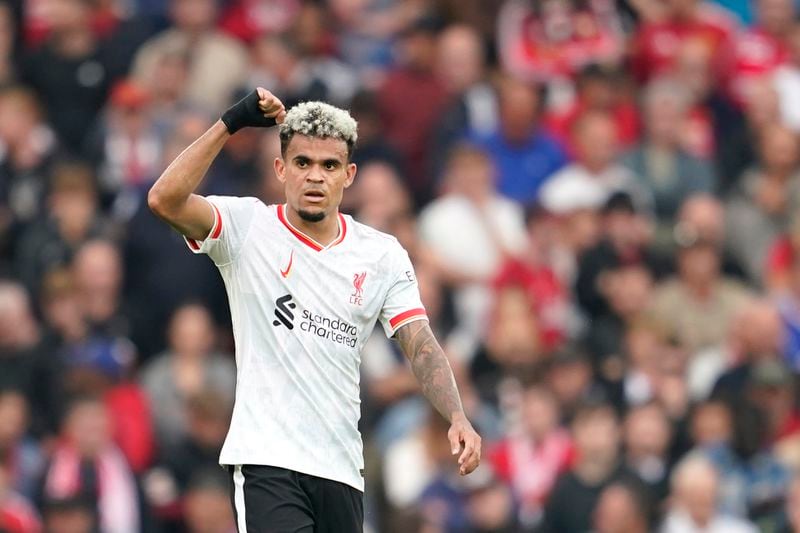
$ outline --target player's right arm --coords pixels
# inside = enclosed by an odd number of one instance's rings
[[[188,238],[198,240],[204,240],[213,227],[215,217],[213,209],[209,202],[194,193],[213,162],[230,136],[243,127],[252,126],[261,127],[271,126],[282,121],[285,116],[285,109],[280,100],[265,89],[259,88],[233,106],[199,138],[181,153],[167,168],[151,188],[148,195],[148,205],[154,213]]]

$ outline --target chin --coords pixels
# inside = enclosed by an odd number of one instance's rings
[[[300,218],[308,222],[319,222],[323,220],[326,216],[325,210],[320,209],[316,211],[310,211],[310,210],[302,208],[298,210],[298,214]]]

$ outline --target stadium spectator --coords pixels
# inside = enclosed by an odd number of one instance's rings
[[[662,501],[669,493],[670,458],[670,447],[672,443],[672,429],[671,424],[664,411],[657,403],[646,403],[632,408],[626,415],[623,425],[623,442],[625,463],[645,484],[649,488],[649,492],[655,501]]]
[[[669,80],[655,80],[644,89],[642,108],[644,127],[644,139],[624,157],[623,162],[639,180],[652,197],[654,215],[660,224],[671,224],[683,200],[692,194],[713,191],[715,184],[715,179],[709,163],[688,154],[682,146],[682,137],[692,97],[685,88]]]
[[[547,355],[543,349],[537,313],[523,287],[512,285],[500,288],[495,294],[491,316],[486,328],[485,339],[470,362],[470,373],[477,392],[480,397],[491,404],[496,405],[501,402],[502,383],[509,378],[517,378],[534,370]]]
[[[738,262],[745,266],[750,279],[757,283],[764,279],[764,272],[770,247],[785,231],[789,224],[792,213],[797,212],[800,201],[800,174],[798,166],[800,162],[800,145],[796,134],[788,129],[776,126],[763,132],[758,149],[760,165],[747,171],[741,178],[735,194],[726,204],[726,232],[728,236],[728,245]]]
[[[43,213],[48,178],[53,161],[58,149],[58,144],[54,133],[44,116],[42,108],[33,92],[23,86],[11,86],[0,90],[0,142],[4,148],[0,158],[0,223],[0,250],[4,263],[10,259],[11,251],[24,225],[32,222]]]
[[[96,398],[84,397],[72,401],[67,411],[59,443],[52,455],[42,481],[41,501],[48,506],[81,500],[92,503],[92,514],[96,523],[104,530],[137,531],[142,523],[137,485],[124,457],[112,442],[110,417],[102,402]]]
[[[219,467],[215,467],[201,470],[194,473],[188,484],[183,504],[187,533],[235,533],[236,527],[229,501],[229,484],[227,478],[221,473]]]
[[[647,311],[647,305],[653,294],[653,275],[643,264],[623,264],[606,269],[600,273],[597,282],[602,293],[607,299],[608,310],[590,320],[586,334],[585,343],[589,348],[595,370],[602,376],[614,383],[620,379],[620,365],[624,366],[626,375],[622,380],[631,379],[635,382],[640,381],[642,377],[635,377],[638,371],[643,370],[628,346],[626,350],[626,340],[631,330]],[[622,360],[622,356],[627,353],[630,358],[626,365]]]
[[[645,22],[639,26],[635,34],[633,71],[640,80],[646,80],[666,74],[673,68],[681,44],[693,40],[702,41],[709,50],[709,56],[715,59],[713,71],[718,74],[727,64],[732,52],[733,40],[736,24],[729,12],[706,0],[669,0],[663,3],[663,13],[654,20]]]
[[[542,220],[549,216],[542,212],[532,213],[528,213],[528,244],[519,257],[506,258],[493,280],[493,286],[496,292],[509,287],[517,287],[524,290],[539,322],[540,340],[544,349],[548,351],[558,348],[576,329],[578,320],[576,309],[571,300],[570,293],[556,271],[550,257],[548,247],[555,236],[544,234],[548,231],[542,228],[549,223]]]
[[[727,232],[725,206],[718,197],[708,194],[697,194],[690,197],[685,201],[678,212],[676,225],[682,232],[693,233],[715,244],[721,252],[721,271],[726,275],[744,282],[755,283],[752,279],[748,278],[746,271],[732,251],[731,243],[735,234]],[[675,235],[675,227],[669,233],[660,235],[659,248],[666,251],[670,255],[674,255],[676,250]]]
[[[490,280],[500,267],[504,257],[520,255],[526,243],[523,213],[519,206],[496,193],[495,185],[496,170],[486,153],[472,145],[461,145],[450,154],[445,177],[445,194],[428,205],[419,216],[419,232],[421,240],[435,255],[442,279],[457,290],[454,295],[457,320],[464,332],[471,334],[475,343],[483,332],[489,316],[491,301]],[[480,254],[473,253],[477,249],[481,250]]]
[[[496,128],[488,133],[482,132],[470,132],[470,139],[484,149],[490,156],[497,170],[497,188],[500,193],[527,207],[537,200],[540,188],[549,176],[567,163],[567,156],[561,144],[541,127],[541,116],[545,105],[543,89],[537,85],[533,85],[505,75],[498,83],[499,122]]]
[[[28,434],[29,416],[28,400],[19,392],[11,388],[0,391],[0,468],[5,471],[5,484],[12,490],[28,499],[35,498],[35,483],[41,474],[41,470],[43,466],[43,455],[38,442]]]
[[[772,80],[777,96],[780,122],[785,126],[796,132],[800,132],[800,110],[792,97],[800,87],[800,25],[795,21],[786,37],[788,48],[788,60],[777,69]]]
[[[498,477],[510,486],[519,506],[519,520],[527,528],[533,528],[541,522],[545,505],[558,476],[570,467],[573,457],[572,440],[568,432],[559,426],[560,415],[556,398],[545,384],[533,382],[524,386],[521,394],[517,427],[510,429],[507,436],[487,453],[491,464]]]
[[[375,160],[381,161],[391,165],[401,176],[404,168],[401,155],[388,141],[382,134],[382,124],[377,96],[373,91],[362,90],[355,94],[350,103],[350,112],[359,125],[359,148],[353,155],[353,161],[360,166]]]
[[[353,203],[354,217],[359,221],[383,231],[389,231],[397,219],[408,216],[411,211],[411,199],[396,169],[386,162],[374,161],[361,166],[359,170],[359,179],[355,187]]]
[[[155,74],[165,56],[175,54],[177,50],[190,56],[185,97],[187,102],[213,113],[219,113],[229,105],[234,90],[244,82],[247,72],[247,53],[242,44],[216,29],[214,25],[218,14],[218,5],[212,0],[170,0],[170,15],[174,25],[147,41],[137,52],[132,69],[132,77],[147,87],[154,80]],[[219,69],[224,65],[225,75],[219,75]]]
[[[638,139],[640,134],[639,113],[633,101],[633,93],[622,69],[593,63],[583,68],[576,76],[574,101],[564,109],[557,108],[549,110],[545,120],[548,128],[573,154],[576,149],[571,141],[575,121],[585,114],[592,112],[600,112],[610,114],[616,126],[617,140],[623,149],[630,148]]]
[[[505,2],[498,16],[497,45],[503,68],[517,77],[543,82],[569,79],[584,66],[590,63],[618,63],[622,59],[623,45],[620,24],[614,1],[607,1],[587,3],[575,1],[544,1],[510,0]]]
[[[498,119],[497,96],[487,77],[486,47],[479,34],[473,27],[461,25],[453,25],[444,29],[438,38],[437,70],[453,100],[440,116],[433,134],[431,153],[431,168],[434,178],[439,179],[445,167],[447,156],[454,145],[469,132],[479,135],[488,134],[496,128]]]
[[[648,522],[649,510],[641,495],[637,491],[635,487],[622,483],[615,483],[605,488],[600,495],[593,516],[593,531],[597,533],[644,533],[649,531]]]
[[[64,0],[47,4],[44,12],[50,30],[47,40],[39,47],[27,54],[23,61],[21,80],[36,91],[60,142],[75,156],[83,154],[87,137],[115,79],[121,76],[127,65],[119,64],[121,59],[113,42],[98,40],[91,26],[92,6],[84,0]]]
[[[631,196],[624,192],[617,192],[604,201],[600,213],[600,241],[580,255],[577,277],[574,289],[574,294],[584,313],[591,319],[597,319],[610,312],[608,300],[613,296],[612,291],[604,289],[602,276],[605,272],[626,267],[642,266],[645,270],[654,273],[663,274],[663,267],[659,267],[660,259],[650,248],[650,224]]]
[[[189,486],[193,472],[209,469],[218,466],[218,453],[224,441],[232,410],[232,400],[214,389],[202,391],[187,399],[186,406],[187,431],[181,440],[174,446],[165,445],[161,455],[161,464],[173,476],[180,494],[184,493]]]
[[[594,379],[591,362],[582,349],[574,345],[567,345],[552,354],[544,366],[546,379],[558,402],[561,415],[562,424],[570,425],[577,413],[584,403],[592,403],[605,398],[606,393],[601,384]]]
[[[111,199],[116,199],[118,193],[127,192],[141,195],[144,188],[154,180],[160,170],[162,137],[153,118],[149,92],[136,82],[124,80],[117,83],[112,89],[106,109],[87,144],[87,149],[96,165],[102,169],[99,181],[104,193]]]
[[[710,462],[700,456],[690,456],[677,465],[672,475],[671,507],[664,520],[662,527],[663,533],[682,533],[688,531],[706,531],[710,533],[754,533],[758,530],[751,523],[720,513],[717,500],[720,483],[718,472]]]
[[[722,275],[720,271],[721,253],[717,244],[689,231],[683,231],[680,226],[676,226],[677,261],[677,276],[657,284],[650,311],[654,317],[665,325],[670,336],[674,336],[680,346],[693,355],[702,349],[718,345],[724,341],[730,321],[750,300],[751,292],[740,283]]]
[[[209,312],[203,305],[188,304],[180,307],[173,313],[168,330],[169,350],[158,356],[142,370],[140,380],[150,403],[154,408],[154,423],[158,441],[162,449],[168,450],[176,446],[187,434],[188,422],[187,401],[205,391],[219,394],[222,402],[232,402],[235,383],[235,368],[232,360],[216,351],[215,325]]]
[[[299,0],[236,0],[226,7],[220,18],[220,28],[240,40],[250,43],[264,35],[282,33],[289,29],[301,10],[302,4]]]
[[[68,266],[77,250],[90,239],[108,235],[109,228],[100,212],[92,168],[82,163],[64,162],[54,167],[50,181],[47,202],[48,207],[47,216],[37,219],[20,237],[15,255],[15,265],[18,275],[34,296],[38,297],[38,290],[44,275],[50,270]]]
[[[729,366],[714,386],[713,397],[724,399],[733,405],[742,399],[741,391],[746,388],[753,366],[760,361],[779,359],[784,340],[784,332],[780,314],[772,302],[763,300],[757,300],[751,302],[738,312],[733,324],[736,336],[730,347],[731,351],[724,359]]]
[[[0,470],[0,527],[4,532],[13,533],[37,533],[41,531],[41,524],[39,515],[30,501],[15,491],[9,479],[9,472],[6,465],[1,465]]]
[[[750,87],[753,79],[773,74],[776,68],[786,62],[789,56],[788,42],[796,12],[796,4],[791,0],[758,0],[752,3],[755,7],[757,23],[740,34],[734,44],[733,62],[730,83],[730,91],[735,100],[741,104],[747,100]]]
[[[353,91],[343,90],[337,91],[333,83],[337,81],[346,85],[348,76],[352,79],[352,74],[346,64],[339,65],[338,80],[315,69],[311,58],[307,57],[289,34],[282,35],[264,35],[255,40],[251,48],[251,62],[245,87],[262,86],[274,88],[276,94],[280,94],[288,107],[303,101],[323,100],[338,103],[349,101]],[[239,97],[231,100],[238,101]]]
[[[72,263],[72,271],[79,297],[79,304],[92,332],[115,337],[128,337],[130,330],[129,321],[124,310],[124,303],[122,299],[123,267],[121,254],[116,245],[109,241],[93,240],[85,243],[77,250]]]
[[[384,136],[401,155],[409,189],[417,203],[426,203],[433,195],[433,176],[429,175],[431,155],[429,141],[430,133],[449,104],[450,96],[436,68],[437,37],[439,29],[438,21],[426,17],[414,21],[398,35],[396,46],[399,60],[397,65],[388,71],[377,91],[377,98]],[[414,106],[406,105],[413,100]]]
[[[601,208],[615,192],[627,191],[644,208],[650,203],[649,192],[641,188],[629,170],[618,162],[618,134],[614,120],[609,114],[602,112],[588,112],[575,120],[572,131],[575,160],[549,177],[541,188],[539,201],[542,206],[552,212],[558,213],[571,202],[577,191],[586,196],[588,200],[584,207],[595,209]]]
[[[61,376],[58,363],[49,353],[50,347],[44,338],[39,325],[36,321],[28,294],[20,284],[3,279],[0,283],[0,388],[9,388],[21,391],[26,398],[31,410],[31,425],[33,433],[39,437],[53,434],[57,428],[60,412]]]
[[[622,465],[619,450],[620,429],[616,414],[610,405],[601,403],[586,403],[579,407],[571,424],[575,447],[575,461],[570,470],[559,476],[546,505],[543,526],[543,531],[549,532],[568,531],[585,531],[590,529],[592,516],[598,500],[602,492],[607,486],[620,481],[638,482],[635,475]]]

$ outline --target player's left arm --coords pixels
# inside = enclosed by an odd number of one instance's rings
[[[448,434],[453,455],[461,453],[458,460],[460,475],[467,475],[479,465],[481,454],[481,439],[465,415],[453,373],[447,358],[435,337],[427,321],[417,320],[400,327],[396,332],[394,337],[409,360],[414,374],[420,384],[423,393],[440,414],[451,424]]]

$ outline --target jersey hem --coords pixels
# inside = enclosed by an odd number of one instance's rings
[[[363,477],[360,484],[355,484],[350,480],[311,469],[290,464],[272,461],[245,461],[241,462],[224,460],[220,459],[219,463],[221,467],[245,465],[268,466],[290,470],[303,474],[309,475],[345,484],[363,493],[365,491]]]

